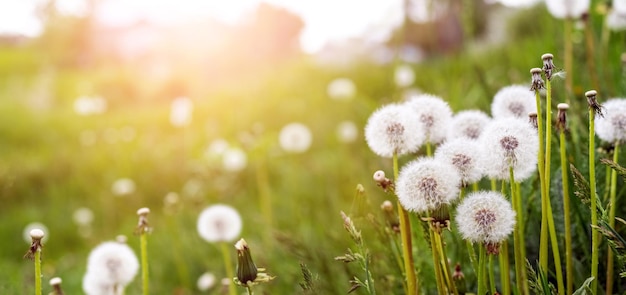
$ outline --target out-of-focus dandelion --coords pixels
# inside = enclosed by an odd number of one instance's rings
[[[209,160],[217,158],[222,156],[225,151],[230,147],[229,142],[222,138],[218,138],[211,141],[211,142],[206,149],[204,153],[204,157]]]
[[[23,238],[25,242],[30,244],[32,242],[31,231],[34,229],[38,229],[43,231],[44,232],[44,236],[43,237],[42,242],[47,242],[49,238],[49,231],[47,227],[43,223],[37,222],[31,222],[24,227],[22,234],[23,234]]]
[[[41,281],[42,277],[41,268],[41,253],[43,245],[42,240],[45,234],[43,230],[36,228],[31,230],[30,230],[29,234],[31,238],[31,243],[29,248],[27,252],[24,257],[29,259],[34,260],[35,266],[35,295],[42,295],[42,285]]]
[[[449,126],[447,138],[449,139],[462,138],[467,138],[473,140],[477,140],[485,127],[492,119],[485,113],[479,110],[466,110],[459,112],[453,116]]]
[[[229,148],[222,154],[222,166],[224,170],[231,172],[237,172],[241,171],[246,168],[247,164],[247,156],[245,152],[241,149],[237,148]]]
[[[345,143],[351,143],[355,141],[358,137],[359,133],[357,125],[354,122],[350,121],[344,121],[338,124],[336,131],[336,134],[339,141]]]
[[[92,146],[96,143],[97,139],[97,135],[95,131],[91,130],[85,130],[80,133],[79,138],[79,142],[84,146]]]
[[[621,14],[626,14],[626,1],[622,0],[613,0],[612,3],[612,9],[617,12]]]
[[[172,101],[170,113],[170,123],[175,127],[183,127],[187,126],[191,123],[192,117],[193,108],[193,104],[192,100],[187,97],[178,97]]]
[[[81,208],[76,209],[73,214],[72,216],[75,223],[80,226],[89,226],[92,222],[94,218],[94,214],[92,210],[88,208],[84,207],[79,207]]]
[[[135,277],[139,269],[139,262],[134,252],[128,245],[116,242],[104,242],[97,246],[90,252],[87,263],[87,271],[83,279],[83,289],[88,295],[103,294],[123,294],[123,290]]]
[[[134,193],[136,188],[135,183],[132,179],[128,178],[121,178],[116,180],[115,180],[113,184],[112,185],[112,193],[117,196],[126,196],[131,194]]]
[[[238,212],[231,206],[221,204],[217,204],[206,208],[200,214],[197,223],[197,228],[198,232],[203,239],[210,243],[221,242],[230,242],[239,237],[242,227],[242,221]]]
[[[444,142],[436,151],[434,156],[436,160],[446,162],[453,165],[457,170],[461,176],[462,185],[472,184],[480,180],[483,175],[483,162],[480,148],[477,142],[473,140],[462,138],[458,138],[456,139]]]
[[[416,152],[425,140],[425,134],[423,125],[419,120],[409,109],[401,105],[391,104],[383,107],[375,111],[369,118],[365,130],[365,138],[369,147],[373,152],[382,157],[391,157],[395,154],[400,155]]]
[[[437,144],[441,142],[446,138],[452,117],[452,111],[448,103],[441,98],[437,96],[429,94],[422,94],[408,100],[406,104],[412,111],[414,116],[417,116],[423,125],[427,143]]]
[[[144,207],[137,210],[138,220],[138,224],[135,230],[135,233],[140,235],[141,260],[142,278],[142,290],[144,295],[149,295],[149,274],[148,263],[147,240],[147,236],[152,230],[148,222],[148,216],[150,212],[149,208]]]
[[[165,196],[163,200],[163,209],[166,214],[173,214],[177,212],[180,207],[180,197],[178,193],[174,192],[168,192]]]
[[[515,181],[520,182],[528,178],[536,171],[537,167],[538,140],[537,131],[524,119],[507,118],[492,121],[485,129],[480,139],[480,143],[483,148],[484,154],[484,166],[486,175],[493,179],[506,180],[510,178],[509,172],[509,168],[513,166]]]
[[[546,0],[546,6],[548,10],[555,18],[562,19],[577,19],[581,17],[584,13],[588,12],[590,5],[590,0]]]
[[[508,118],[512,117],[520,119],[525,119],[529,112],[537,112],[535,101],[535,98],[532,91],[529,90],[527,86],[516,85],[512,85],[500,89],[495,95],[491,105],[492,115],[494,119]]]
[[[281,130],[279,136],[279,143],[281,148],[285,151],[291,153],[302,153],[307,151],[311,145],[313,138],[312,133],[309,128],[305,125],[301,123],[291,123],[284,126]]]
[[[396,66],[394,73],[394,80],[395,84],[399,87],[407,87],[413,84],[415,80],[415,73],[412,68],[408,65],[401,65],[397,67]]]
[[[61,287],[62,279],[58,277],[53,277],[49,282],[49,283],[53,289],[53,293],[50,295],[64,295],[64,294]]]
[[[216,276],[213,274],[208,272],[204,272],[198,279],[196,284],[199,291],[205,292],[214,287],[217,281]]]
[[[356,93],[356,86],[352,80],[347,78],[338,78],[333,80],[328,84],[327,89],[327,93],[330,98],[336,100],[349,100],[353,99]]]
[[[611,143],[618,142],[616,141],[622,142],[626,141],[626,99],[622,98],[614,98],[606,101],[603,105],[604,116],[599,116],[595,117],[595,131],[598,137],[604,141]]]
[[[105,112],[107,108],[107,103],[105,99],[101,97],[97,96],[81,96],[74,101],[74,110],[78,115],[87,116],[92,115],[101,114]]]

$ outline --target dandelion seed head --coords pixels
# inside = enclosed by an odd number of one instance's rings
[[[240,235],[242,228],[242,221],[238,212],[231,206],[221,204],[217,204],[206,208],[200,214],[197,223],[197,229],[200,236],[209,243],[220,242],[230,242],[236,239]]]
[[[246,153],[242,150],[238,148],[229,148],[223,153],[222,158],[222,166],[224,170],[231,172],[237,172],[241,171],[246,168],[247,164],[247,157]]]
[[[483,154],[482,158],[484,161],[482,165],[487,176],[494,179],[505,180],[509,180],[509,167],[513,166],[515,181],[519,182],[531,176],[536,170],[538,147],[538,138],[537,131],[527,121],[513,118],[493,120],[485,129],[480,139],[480,144],[482,147]]]
[[[80,207],[82,208],[79,208],[74,211],[72,216],[75,223],[80,226],[88,226],[92,223],[94,218],[94,214],[92,210],[88,208],[84,207]]]
[[[614,98],[608,100],[603,104],[604,108],[604,116],[595,116],[595,131],[599,138],[609,143],[622,142],[626,141],[626,98]]]
[[[413,84],[415,80],[415,73],[412,68],[408,65],[401,65],[397,67],[396,68],[394,74],[394,80],[395,84],[399,87],[407,87]]]
[[[626,14],[626,1],[624,0],[613,0],[612,3],[612,9],[618,13],[622,14]]]
[[[115,180],[113,184],[111,189],[113,194],[117,196],[126,196],[131,194],[134,193],[136,188],[135,183],[132,179],[128,178],[121,178],[116,180]]]
[[[511,117],[518,118],[525,118],[529,112],[537,112],[536,107],[535,97],[532,91],[529,90],[527,86],[516,85],[512,85],[500,89],[495,95],[491,105],[492,115],[494,119],[507,118]]]
[[[134,252],[128,245],[116,242],[104,242],[97,246],[90,253],[87,262],[87,273],[91,274],[95,277],[91,279],[98,281],[101,285],[122,286],[126,286],[133,280],[137,273],[139,268],[139,262]]]
[[[284,126],[281,130],[279,136],[279,143],[282,149],[287,152],[292,153],[302,153],[307,151],[311,145],[313,138],[312,133],[309,128],[305,125],[301,123],[291,123]]]
[[[43,231],[43,235],[42,242],[46,243],[49,238],[49,231],[47,227],[43,223],[37,222],[34,222],[27,224],[23,230],[22,234],[23,238],[26,243],[31,244],[32,242],[31,231],[35,229],[37,229]]]
[[[507,239],[513,230],[515,225],[515,213],[510,204],[500,193],[491,191],[482,191],[471,193],[465,197],[457,208],[456,220],[457,226],[463,238],[472,242],[497,244]]]
[[[356,86],[352,80],[348,78],[338,78],[333,80],[328,84],[327,89],[327,94],[331,99],[338,100],[349,100],[353,99],[356,93]]]
[[[439,208],[440,206],[449,204],[455,200],[458,196],[461,178],[455,167],[448,163],[442,161],[438,161],[433,158],[420,158],[405,165],[400,173],[396,186],[396,193],[402,206],[408,211],[417,212],[425,212]]]
[[[172,101],[170,113],[170,123],[175,127],[183,127],[187,126],[191,123],[192,117],[193,108],[193,104],[192,100],[187,97],[178,97]]]
[[[355,141],[358,137],[359,133],[357,125],[354,122],[350,121],[342,121],[337,127],[336,134],[339,141],[345,143],[351,143]]]
[[[438,96],[427,94],[421,94],[412,98],[405,103],[419,119],[424,127],[427,140],[436,144],[440,143],[446,138],[452,117],[452,111],[448,103]]]
[[[206,291],[212,288],[216,284],[217,280],[217,279],[214,274],[208,272],[204,272],[198,279],[197,282],[197,286],[198,290],[202,291]]]
[[[482,155],[478,143],[474,140],[463,138],[459,138],[447,141],[440,145],[435,152],[434,158],[439,161],[446,162],[452,164],[459,173],[463,184],[471,184],[481,179],[483,175],[482,162]]]
[[[590,5],[590,0],[546,0],[546,6],[550,14],[556,18],[561,19],[569,18],[570,19],[577,19],[581,17],[584,13],[588,12]]]
[[[395,104],[391,104],[383,107],[374,112],[369,118],[365,130],[365,138],[369,147],[373,152],[382,157],[392,157],[395,152],[399,155],[410,153],[417,151],[425,139],[422,123],[414,116],[408,108]]]
[[[32,229],[29,233],[31,238],[37,240],[41,240],[44,236],[44,231],[38,228],[34,228],[36,229]]]
[[[453,117],[450,124],[447,137],[448,139],[465,138],[473,140],[477,140],[485,127],[492,119],[485,113],[479,110],[466,110],[457,113]]]
[[[614,9],[613,8],[606,16],[605,20],[607,28],[608,28],[614,31],[622,31],[626,29],[626,13],[621,13]]]

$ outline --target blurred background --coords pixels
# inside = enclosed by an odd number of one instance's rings
[[[393,196],[383,193],[370,178],[378,168],[391,172],[391,161],[372,154],[361,135],[368,116],[379,107],[422,91],[439,95],[449,102],[453,110],[480,109],[488,113],[492,94],[505,85],[530,83],[529,68],[541,66],[541,54],[554,52],[556,66],[562,68],[563,24],[548,13],[542,1],[506,0],[467,1],[455,0],[329,0],[307,1],[269,0],[206,1],[182,0],[0,0],[0,246],[0,294],[32,294],[33,265],[22,257],[28,247],[22,233],[35,222],[46,227],[48,239],[44,244],[44,281],[59,275],[68,294],[80,294],[87,254],[97,244],[123,234],[138,254],[138,238],[132,235],[137,219],[135,212],[139,207],[151,207],[150,221],[154,231],[150,238],[152,291],[156,294],[220,294],[220,287],[200,291],[195,281],[206,271],[223,278],[224,269],[218,246],[201,241],[195,228],[199,211],[210,204],[225,203],[237,208],[245,221],[243,233],[258,264],[279,278],[258,290],[264,294],[302,294],[300,263],[304,263],[319,277],[320,294],[340,294],[349,289],[353,270],[332,258],[342,254],[350,244],[338,211],[352,212],[356,186],[363,183],[371,212],[378,214],[379,203]],[[608,96],[624,95],[620,55],[624,48],[624,32],[607,30],[608,41],[594,58],[601,74],[595,82],[586,67],[584,27],[579,21],[573,32],[575,71],[572,98],[595,86]],[[610,7],[609,1],[593,1],[593,12],[587,20],[596,32],[604,32],[603,16]],[[394,267],[381,263],[379,287],[401,291],[401,282],[393,280]],[[292,123],[302,124],[306,132],[288,132],[282,128]],[[137,294],[141,288],[137,277],[126,293]],[[566,98],[564,91],[554,95],[558,103]],[[560,79],[554,89],[564,88]],[[417,263],[428,264],[429,256]]]

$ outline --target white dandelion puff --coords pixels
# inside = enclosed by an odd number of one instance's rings
[[[181,127],[188,126],[191,122],[192,118],[193,106],[193,102],[187,97],[178,97],[172,101],[170,113],[170,123],[175,127]]]
[[[198,290],[202,291],[206,291],[210,289],[214,286],[216,285],[217,279],[215,275],[211,273],[207,272],[205,272],[198,278],[197,282],[197,286]]]
[[[437,149],[434,156],[436,160],[442,161],[452,164],[457,170],[461,176],[462,184],[468,184],[475,183],[481,179],[483,175],[483,162],[480,147],[476,141],[464,138],[463,137],[447,141],[440,145]]]
[[[595,130],[598,137],[604,141],[612,143],[617,141],[622,142],[626,141],[626,99],[622,98],[614,98],[606,101],[603,105],[604,116],[595,116]]]
[[[115,180],[113,184],[111,189],[113,194],[119,196],[125,196],[134,193],[136,188],[135,183],[132,179],[128,178],[122,178]]]
[[[328,84],[327,89],[327,94],[331,99],[338,100],[349,100],[354,98],[356,91],[356,86],[352,80],[347,78],[338,78],[333,80]]]
[[[350,121],[342,121],[337,127],[336,133],[338,141],[345,143],[351,143],[355,141],[358,137],[359,133],[357,125],[354,122]]]
[[[229,148],[223,153],[222,158],[222,167],[227,171],[233,172],[237,172],[241,171],[246,168],[247,164],[247,157],[246,153],[242,150],[238,148]]]
[[[401,155],[416,152],[425,140],[425,135],[422,124],[416,116],[407,108],[401,105],[391,104],[382,107],[374,112],[369,118],[365,130],[365,138],[369,147],[373,152],[382,157],[392,157],[394,153]]]
[[[107,102],[104,98],[97,96],[81,96],[74,101],[74,110],[78,115],[87,116],[92,115],[101,114],[105,112],[107,108]]]
[[[475,140],[479,138],[484,128],[492,120],[485,112],[478,110],[466,110],[459,112],[453,116],[449,127],[447,137],[448,139],[465,138]]]
[[[200,236],[205,240],[212,243],[217,242],[230,242],[239,237],[242,229],[242,221],[240,215],[234,208],[227,205],[217,204],[206,208],[199,215],[197,223],[197,229]]]
[[[309,128],[305,125],[301,123],[291,123],[284,126],[281,130],[279,136],[279,143],[282,149],[287,152],[292,153],[302,153],[307,151],[311,145],[313,137],[311,132]]]
[[[104,242],[97,246],[90,253],[87,262],[87,271],[83,283],[83,290],[90,294],[101,294],[99,293],[91,293],[87,290],[109,289],[110,290],[123,290],[135,277],[139,269],[139,262],[133,250],[126,244],[115,242]],[[88,285],[86,289],[84,285]]]
[[[626,0],[613,0],[612,3],[612,9],[617,12],[621,14],[626,14]]]
[[[536,112],[536,102],[534,94],[527,86],[516,85],[512,85],[500,89],[495,95],[491,105],[492,118],[496,119],[513,117],[520,119],[527,119],[528,114],[532,112]]]
[[[400,172],[396,185],[396,193],[402,206],[409,211],[421,213],[437,209],[443,205],[450,204],[458,198],[459,190],[459,186],[461,183],[461,178],[455,167],[448,163],[430,158],[420,158],[405,165]]]
[[[410,99],[406,104],[412,110],[414,115],[419,119],[424,127],[427,141],[437,144],[445,140],[452,117],[452,111],[448,103],[438,96],[427,94],[421,94]]]
[[[47,227],[43,223],[37,222],[31,222],[25,226],[22,233],[24,241],[29,244],[33,243],[32,242],[31,231],[37,229],[43,231],[44,235],[42,239],[42,242],[47,242],[49,238],[49,231]]]
[[[474,243],[497,244],[507,239],[514,229],[516,212],[512,209],[511,205],[499,192],[489,191],[469,193],[457,207],[456,219],[457,227],[463,238]]]
[[[614,31],[621,31],[626,29],[626,13],[622,13],[617,11],[618,10],[612,9],[607,15],[605,19],[606,25],[606,27]]]
[[[509,168],[513,166],[515,181],[520,182],[530,177],[536,170],[538,150],[539,149],[537,132],[526,119],[507,118],[503,119],[493,120],[485,129],[480,139],[480,145],[482,146],[484,163],[485,174],[492,179],[509,180]]]
[[[74,211],[72,216],[74,221],[76,225],[81,226],[89,226],[92,222],[94,218],[94,214],[92,210],[88,208],[84,207],[80,207],[82,208],[79,208]]]
[[[397,67],[396,68],[394,74],[394,80],[395,84],[399,87],[407,87],[413,84],[415,80],[415,73],[412,68],[408,65],[401,65]]]
[[[578,19],[585,13],[589,10],[590,4],[590,0],[546,0],[546,6],[548,10],[555,18],[562,19],[568,18],[571,19]]]

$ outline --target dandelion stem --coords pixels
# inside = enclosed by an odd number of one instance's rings
[[[609,212],[609,223],[610,227],[615,228],[616,200],[616,192],[617,174],[615,170],[611,169],[610,199]],[[606,294],[613,294],[613,290],[614,262],[613,252],[609,245],[608,252],[607,263],[607,271],[606,290]],[[619,157],[619,141],[617,141],[614,147],[613,162],[618,163]]]
[[[407,288],[407,294],[419,294],[419,289],[417,288],[418,282],[415,272],[412,248],[411,229],[408,213],[402,206],[398,199],[397,204],[400,223],[400,230],[402,242],[402,248]],[[393,160],[394,180],[397,181],[399,173],[397,153],[393,153]]]
[[[442,295],[446,294],[444,281],[442,277],[441,262],[441,258],[440,258],[436,239],[436,235],[437,235],[431,226],[430,231],[430,238],[432,255],[436,281],[437,285],[438,295]]]
[[[569,184],[568,175],[568,171],[565,136],[565,130],[560,130],[560,149],[561,167],[562,179],[563,201],[565,237],[566,273],[566,290],[567,294],[573,294],[573,278],[572,249],[571,223],[570,212]]]
[[[432,156],[433,152],[432,154],[432,145],[429,139],[427,142],[426,140],[426,153],[428,157]]]
[[[448,294],[451,293],[458,295],[458,293],[448,266],[448,261],[443,242],[443,237],[441,233],[436,233],[435,237],[437,245],[437,249],[440,253],[440,261],[442,265],[443,274],[448,285]]]
[[[142,270],[142,289],[144,295],[150,294],[149,293],[149,287],[148,264],[147,241],[147,233],[143,230],[140,235],[141,258]]]
[[[515,257],[516,279],[517,289],[523,294],[529,294],[528,284],[525,278],[525,263],[526,259],[523,250],[524,245],[523,232],[523,223],[521,195],[517,194],[515,189],[514,174],[513,168],[511,165],[509,169],[510,181],[510,187],[511,201],[516,213],[516,222],[517,224],[514,231],[514,247]]]
[[[220,243],[223,259],[224,259],[227,277],[229,280],[229,295],[235,295],[237,294],[234,283],[232,281],[235,276],[234,273],[232,265],[231,257],[228,249],[228,245],[224,242]]]
[[[478,283],[478,287],[477,294],[485,294],[486,292],[485,272],[486,256],[486,249],[485,245],[480,245],[479,250],[479,262]]]
[[[34,254],[35,272],[35,294],[37,295],[41,295],[42,293],[42,285],[41,258],[41,247],[38,247]]]
[[[247,293],[248,295],[252,295],[253,294],[250,286],[247,286],[246,289],[247,289]]]
[[[593,107],[589,107],[589,165],[590,181],[591,209],[592,243],[591,277],[597,278],[592,281],[591,289],[594,294],[597,289],[598,260],[599,242],[599,238],[596,227],[598,223],[597,210],[596,180],[595,169],[595,111]]]
[[[541,205],[541,224],[540,239],[539,262],[539,267],[545,272],[547,272],[548,266],[548,234],[547,205],[548,199],[546,187],[546,165],[544,147],[544,135],[543,118],[541,114],[541,104],[539,90],[535,89],[536,106],[538,115],[537,117],[538,137],[539,141],[538,160],[538,170],[540,181]],[[546,112],[546,116],[548,116],[548,112]]]
[[[504,240],[500,246],[500,250],[499,257],[500,265],[501,287],[504,295],[508,295],[511,293],[510,282],[510,271],[509,264],[510,264],[508,255],[508,241]]]
[[[495,272],[494,268],[493,257],[495,255],[489,254],[489,268],[488,270],[489,274],[490,290],[490,294],[496,294]]]

